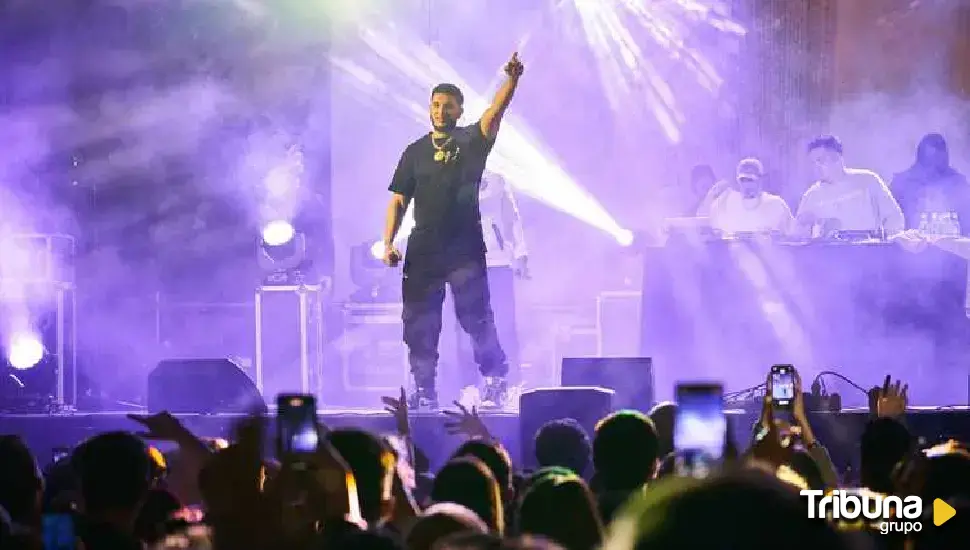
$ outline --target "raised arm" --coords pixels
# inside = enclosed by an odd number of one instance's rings
[[[490,141],[494,141],[497,136],[502,119],[511,101],[520,78],[524,71],[524,66],[518,58],[518,53],[513,53],[512,57],[505,67],[506,79],[496,93],[491,104],[486,110],[479,122],[482,134]]]

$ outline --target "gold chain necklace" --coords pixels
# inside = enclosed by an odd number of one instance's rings
[[[444,162],[446,163],[450,161],[452,157],[452,152],[444,149],[452,142],[452,136],[448,136],[440,146],[435,142],[435,138],[432,134],[431,139],[432,145],[435,150],[434,159],[437,162]]]

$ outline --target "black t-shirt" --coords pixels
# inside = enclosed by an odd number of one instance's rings
[[[443,154],[450,157],[448,161],[434,158],[439,151],[432,142],[431,135],[427,134],[409,145],[402,155],[388,190],[413,200],[415,226],[409,239],[407,252],[409,259],[421,258],[431,261],[454,261],[460,258],[484,259],[485,251],[479,207],[479,186],[493,142],[483,135],[479,123],[456,128],[447,141],[437,140]]]

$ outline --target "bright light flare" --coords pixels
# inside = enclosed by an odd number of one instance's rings
[[[295,229],[288,221],[282,220],[276,220],[266,224],[262,230],[262,238],[265,244],[272,246],[279,246],[287,243],[293,239],[295,235]]]
[[[647,2],[640,0],[621,0],[614,2],[592,2],[584,0],[571,0],[595,59],[605,93],[613,109],[619,112],[644,102],[632,99],[641,95],[646,97],[645,105],[663,130],[668,140],[673,143],[679,142],[685,117],[676,99],[678,94],[671,87],[660,68],[652,62],[658,49],[687,69],[702,88],[714,94],[724,81],[712,62],[691,43],[693,27],[703,24],[728,35],[745,36],[746,30],[729,18],[721,2],[706,0],[659,0]],[[651,44],[642,46],[638,40],[642,36],[649,37]]]
[[[7,344],[7,359],[11,367],[18,370],[26,370],[35,367],[43,359],[45,350],[43,344],[35,334],[23,332],[25,333],[17,333],[12,336]]]
[[[377,241],[371,246],[370,251],[372,255],[375,259],[383,259],[384,253],[384,246],[382,241]]]
[[[633,232],[627,229],[622,229],[614,236],[619,244],[624,247],[628,247],[632,245],[634,241],[634,237]]]

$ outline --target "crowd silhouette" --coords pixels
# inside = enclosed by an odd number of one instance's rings
[[[443,467],[432,475],[421,451],[413,446],[406,398],[383,399],[399,430],[394,440],[359,429],[321,426],[316,452],[271,458],[265,453],[268,418],[257,413],[235,424],[231,441],[198,438],[169,413],[129,416],[142,431],[100,433],[80,443],[70,455],[42,469],[19,435],[0,438],[0,548],[7,549],[271,549],[376,549],[441,550],[511,548],[564,550],[681,548],[810,549],[867,548],[964,549],[970,539],[970,452],[958,441],[919,443],[906,424],[906,387],[887,379],[871,401],[871,415],[860,441],[858,482],[849,484],[835,468],[824,445],[814,437],[799,386],[789,422],[778,417],[767,397],[750,442],[725,441],[724,461],[703,479],[681,475],[673,441],[676,403],[661,403],[648,412],[617,411],[600,420],[590,435],[572,418],[545,423],[535,436],[536,471],[518,470],[475,410],[459,406],[449,413],[449,428],[467,437]],[[859,493],[922,497],[925,519],[919,532],[882,534],[877,524],[810,518],[803,490],[831,491],[839,488]],[[929,516],[935,499],[945,501],[957,514],[943,525],[935,526]],[[174,442],[178,450],[163,455],[150,445],[156,441]]]

